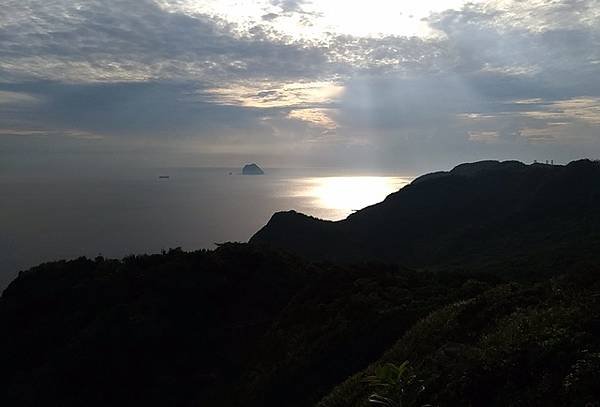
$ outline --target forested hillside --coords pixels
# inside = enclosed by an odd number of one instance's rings
[[[157,255],[132,255],[121,260],[98,258],[47,263],[20,273],[0,297],[0,404],[10,406],[297,406],[344,407],[376,405],[395,406],[577,406],[600,402],[597,380],[600,360],[600,165],[589,160],[563,166],[525,165],[514,162],[486,162],[459,166],[450,172],[425,175],[377,205],[365,209],[340,222],[326,222],[294,213],[279,214],[247,244],[227,243],[212,251],[185,252],[177,248]]]

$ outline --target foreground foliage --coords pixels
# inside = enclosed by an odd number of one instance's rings
[[[428,403],[441,406],[581,406],[600,401],[600,390],[597,385],[597,376],[600,371],[600,285],[595,271],[589,270],[535,284],[507,284],[498,286],[470,300],[460,302],[444,307],[418,322],[376,362],[339,386],[320,403],[320,407],[345,406],[368,406],[369,386],[363,384],[364,380],[387,364],[410,360],[414,376],[423,379],[424,391],[419,395],[416,406]]]
[[[227,244],[214,251],[184,252],[176,249],[162,255],[132,256],[122,260],[82,259],[45,264],[23,273],[5,291],[0,301],[0,348],[0,382],[7,386],[0,396],[0,404],[14,406],[24,405],[67,406],[143,405],[280,406],[304,406],[314,404],[334,386],[375,359],[415,322],[441,306],[469,298],[498,282],[494,277],[420,272],[379,264],[348,266],[307,263],[295,257],[246,245]]]

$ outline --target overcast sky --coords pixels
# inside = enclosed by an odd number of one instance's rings
[[[253,160],[267,166],[330,166],[416,170],[444,168],[460,162],[488,158],[568,161],[579,157],[600,157],[600,0],[504,0],[467,3],[459,0],[433,1],[371,0],[367,1],[237,0],[5,0],[0,8],[0,170],[36,171],[62,167],[84,171],[122,165],[163,166],[236,166]]]

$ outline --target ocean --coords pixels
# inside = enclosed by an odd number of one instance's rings
[[[239,168],[171,168],[91,175],[70,174],[35,176],[0,176],[0,289],[4,288],[22,270],[43,262],[85,256],[122,257],[131,254],[155,253],[177,247],[187,250],[215,247],[215,243],[234,241],[245,242],[268,221],[274,212],[291,209],[324,219],[341,220],[352,212],[378,202],[411,181],[413,176],[386,173],[354,172],[326,169],[265,169],[266,175],[242,176]]]

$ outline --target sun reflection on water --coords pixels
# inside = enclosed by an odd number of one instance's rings
[[[314,215],[332,220],[337,220],[345,218],[354,211],[382,201],[388,195],[398,190],[410,182],[410,178],[400,177],[370,176],[363,176],[337,177],[318,177],[306,178],[301,181],[293,195],[297,197],[304,197],[310,201],[310,205],[314,208]]]

